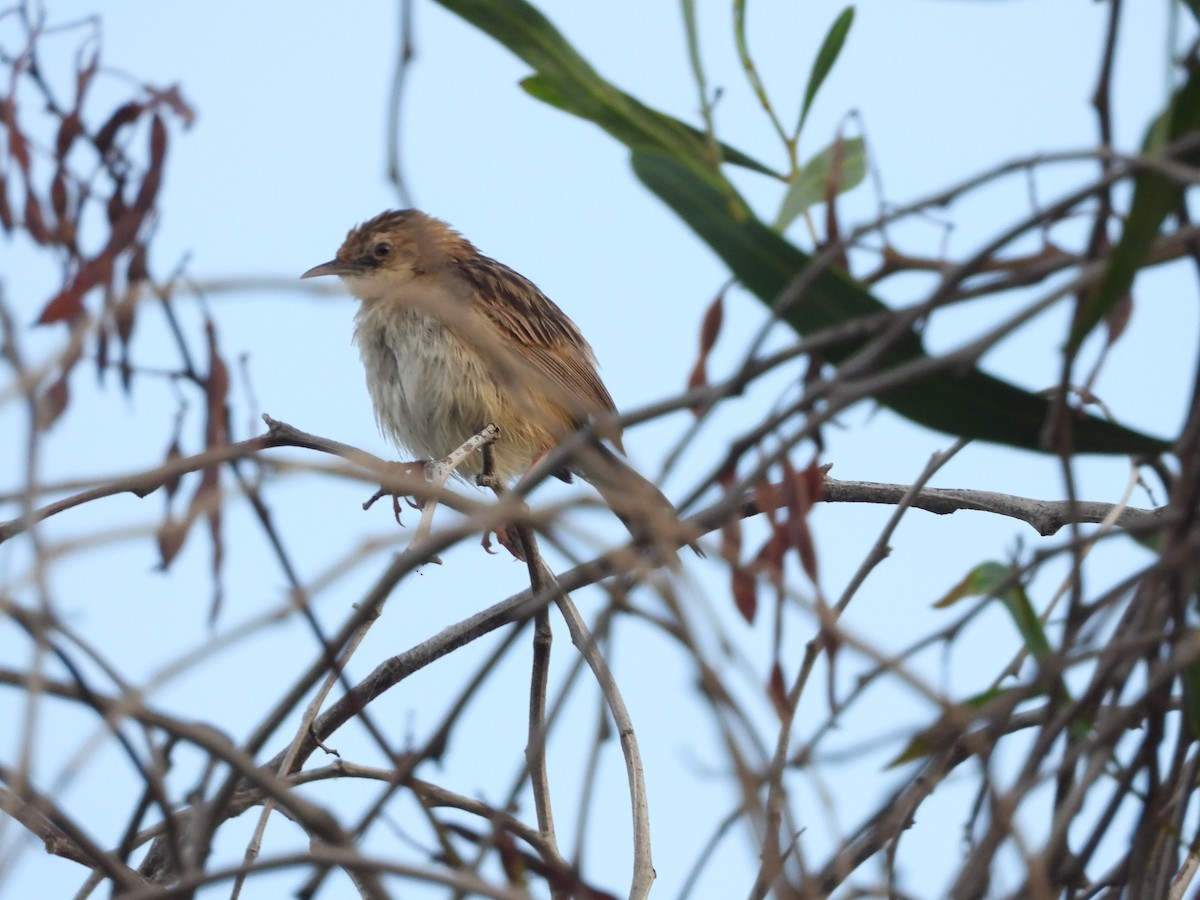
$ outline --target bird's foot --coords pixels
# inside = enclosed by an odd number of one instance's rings
[[[494,554],[491,538],[493,533],[500,544],[518,561],[526,561],[519,541],[516,536],[515,531],[508,526],[502,526],[494,532],[488,531],[484,533],[481,543],[484,550],[490,554]]]
[[[393,513],[398,524],[402,525],[401,518],[401,497],[414,509],[420,509],[424,508],[424,503],[408,495],[391,490],[388,485],[382,485],[363,505],[363,510],[369,510],[377,500],[389,495],[392,499]],[[388,468],[393,472],[398,480],[408,479],[419,476],[427,480],[434,474],[430,468],[438,463],[420,460],[413,462],[391,462],[387,463]]]

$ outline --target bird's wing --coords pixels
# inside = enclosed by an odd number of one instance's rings
[[[537,379],[544,379],[558,398],[569,410],[577,425],[615,411],[615,405],[597,370],[597,363],[592,349],[573,322],[529,280],[500,262],[480,256],[460,263],[459,273],[475,297],[494,298],[496,302],[474,302],[497,329],[519,349],[521,363],[531,365]],[[614,426],[600,434],[621,448],[620,431]]]

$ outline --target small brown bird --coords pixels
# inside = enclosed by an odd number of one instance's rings
[[[337,274],[360,301],[354,336],[359,348],[376,417],[382,431],[404,449],[424,459],[444,458],[490,422],[502,432],[493,449],[495,475],[507,483],[522,475],[581,426],[595,423],[598,435],[623,451],[613,400],[597,373],[594,353],[574,323],[528,279],[484,254],[446,223],[413,209],[385,212],[350,231],[334,259],[306,271],[302,278]],[[557,476],[569,481],[572,470],[593,485],[639,540],[673,541],[680,530],[676,510],[655,486],[636,473],[598,439],[584,444]],[[481,472],[483,457],[478,451],[462,465],[470,473]]]

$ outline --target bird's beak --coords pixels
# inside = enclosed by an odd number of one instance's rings
[[[334,259],[311,268],[302,274],[299,278],[303,279],[331,275],[353,275],[359,273],[359,268],[351,263],[347,263]]]

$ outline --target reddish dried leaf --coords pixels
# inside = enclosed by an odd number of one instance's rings
[[[796,473],[789,460],[785,458],[782,464],[786,478],[783,491],[787,507],[786,536],[787,544],[796,549],[805,572],[815,585],[818,579],[818,572],[815,547],[807,520],[808,513],[822,490],[824,471],[814,460],[802,473]]]
[[[205,383],[207,406],[205,434],[206,450],[221,446],[228,442],[227,411],[227,399],[229,384],[228,368],[220,354],[214,323],[209,318],[205,325],[209,354],[209,371]],[[212,544],[211,568],[214,581],[214,596],[210,614],[210,622],[215,620],[220,611],[221,599],[220,572],[223,559],[222,520],[219,498],[219,475],[216,467],[208,467],[203,470],[200,488],[197,492],[197,499],[202,495],[206,498],[205,513],[208,519]]]
[[[180,94],[178,85],[173,85],[166,89],[146,88],[155,106],[165,106],[177,115],[186,127],[190,127],[194,122],[196,114],[194,109]]]
[[[772,667],[767,686],[767,693],[777,713],[782,720],[788,713],[788,706],[787,691],[781,667],[777,661]]]
[[[702,355],[707,355],[714,347],[723,323],[723,292],[716,296],[706,311],[702,324],[700,339],[700,351]]]
[[[528,874],[523,855],[508,832],[502,829],[496,829],[492,835],[491,840],[509,884],[516,885],[521,885],[525,884]]]
[[[100,51],[99,43],[95,43],[92,47],[92,51],[89,60],[76,72],[75,109],[77,111],[82,108],[84,99],[99,65]]]
[[[784,495],[780,486],[774,485],[764,479],[756,484],[753,491],[754,502],[760,513],[766,517],[774,526],[775,520],[775,511],[785,505]]]
[[[784,471],[784,481],[780,487],[785,508],[790,516],[797,517],[805,517],[812,508],[812,483],[807,474],[816,470],[820,473],[815,460],[810,463],[803,473],[799,473],[792,465],[792,461],[785,456],[779,465]]]
[[[50,237],[46,227],[39,200],[31,189],[27,186],[23,221],[24,227],[34,241],[41,245],[46,245],[49,241]]]
[[[94,141],[96,148],[103,158],[108,153],[120,128],[136,121],[141,115],[144,110],[143,104],[135,101],[130,101],[117,108],[110,117],[99,130]]]
[[[724,464],[717,473],[715,477],[717,482],[723,488],[727,490],[733,485],[736,479],[735,462],[731,461]]]
[[[114,258],[135,242],[140,228],[145,218],[145,211],[136,206],[127,210],[112,224],[108,242],[103,252],[104,255]]]
[[[9,97],[0,100],[0,122],[4,127],[10,156],[28,180],[31,164],[28,142],[17,122],[15,98]]]
[[[15,222],[8,195],[8,185],[3,173],[0,173],[0,226],[2,226],[6,234],[11,234],[15,226]]]
[[[137,243],[134,248],[129,260],[126,271],[126,280],[128,285],[133,286],[148,280],[149,276],[147,261],[147,248],[145,243]]]
[[[106,212],[108,221],[111,227],[125,215],[128,208],[123,195],[125,183],[124,178],[120,177],[114,181],[114,188],[106,203]]]
[[[57,221],[62,222],[68,218],[68,206],[70,199],[67,183],[66,172],[61,163],[57,168],[51,186],[51,197],[52,207]]]
[[[182,457],[179,439],[179,428],[181,420],[177,419],[175,433],[165,455],[164,464],[170,464]],[[164,487],[168,501],[174,497],[180,485],[181,475],[176,475],[164,481]]]
[[[220,577],[223,559],[222,517],[220,505],[214,505],[208,514],[210,538],[212,543],[212,550],[210,566],[213,579],[214,591],[209,616],[210,625],[215,623],[219,615],[222,604],[223,594]]]
[[[206,324],[206,334],[209,352],[209,372],[205,386],[207,398],[207,417],[205,433],[205,449],[212,449],[226,444],[228,439],[227,428],[227,411],[226,407],[229,384],[228,368],[220,354],[214,325],[210,319]]]
[[[736,608],[748,623],[753,624],[757,610],[757,582],[747,570],[740,566],[735,566],[731,571],[731,589]]]
[[[791,461],[786,458],[782,464],[784,468],[784,484],[782,490],[787,508],[787,518],[786,529],[788,546],[795,547],[806,575],[813,584],[817,583],[817,557],[808,518],[811,507],[822,494],[825,468],[817,465],[815,459],[800,473],[793,469]]]
[[[156,531],[156,539],[160,555],[160,569],[164,571],[168,569],[182,548],[186,539],[192,519],[190,515],[182,521],[168,515]]]
[[[708,384],[706,365],[706,360],[702,358],[696,361],[690,374],[687,381],[687,389],[690,391]],[[698,413],[701,408],[697,405],[693,405],[692,408],[693,413]]]
[[[702,323],[698,356],[688,379],[688,389],[692,390],[707,385],[707,359],[719,335],[723,320],[723,302],[724,292],[720,292],[713,300],[706,312]],[[698,416],[702,408],[695,404],[691,410]]]
[[[77,112],[72,112],[64,116],[60,124],[56,139],[56,159],[59,163],[63,162],[77,137],[83,133],[83,123]]]
[[[130,287],[115,305],[113,309],[113,318],[118,338],[123,346],[128,346],[134,329],[135,321],[135,315],[137,307],[135,291]]]
[[[774,527],[770,536],[761,548],[756,557],[757,567],[766,574],[774,586],[778,587],[782,585],[783,579],[783,560],[787,545],[781,528]]]
[[[107,370],[109,358],[109,330],[102,328],[98,330],[97,338],[96,359],[97,376],[98,382],[103,382]]]
[[[134,203],[134,208],[144,215],[151,211],[160,188],[167,145],[167,130],[161,118],[156,114],[152,119],[150,137],[150,162]]]
[[[806,520],[800,519],[800,525],[797,529],[798,535],[796,546],[804,571],[814,585],[819,581],[819,574],[815,546],[809,529]]]
[[[153,210],[155,201],[161,185],[162,175],[161,167],[148,169],[134,200],[133,211],[137,211],[140,227],[140,220]],[[136,229],[132,230],[136,233]]]
[[[836,658],[842,644],[837,623],[837,616],[824,600],[818,595],[815,606],[820,625],[819,629],[823,646],[829,661],[830,671],[830,684],[834,684],[833,672],[836,662]]]
[[[220,503],[220,491],[219,468],[215,466],[209,466],[202,469],[200,481],[190,501],[187,514],[188,520],[193,520],[201,516],[207,517],[212,509],[219,507]]]
[[[223,559],[222,523],[219,468],[215,466],[209,466],[201,469],[201,479],[189,505],[188,516],[189,522],[201,516],[207,518],[212,545],[211,568],[214,580],[214,595],[209,617],[210,623],[215,622],[220,610],[222,595],[219,575]]]
[[[45,306],[35,324],[42,325],[65,320],[71,320],[83,314],[82,298],[85,292],[72,282],[57,293]]]
[[[85,263],[71,280],[44,308],[36,323],[40,325],[65,320],[69,320],[83,313],[82,301],[87,292],[98,285],[108,283],[112,275],[112,259],[103,253],[102,255]]]
[[[47,430],[59,419],[69,403],[70,393],[67,379],[69,372],[64,372],[59,378],[54,381],[38,399],[37,420],[39,430]]]
[[[720,532],[720,555],[734,566],[739,563],[742,544],[742,532],[740,520],[732,519],[721,525]]]

